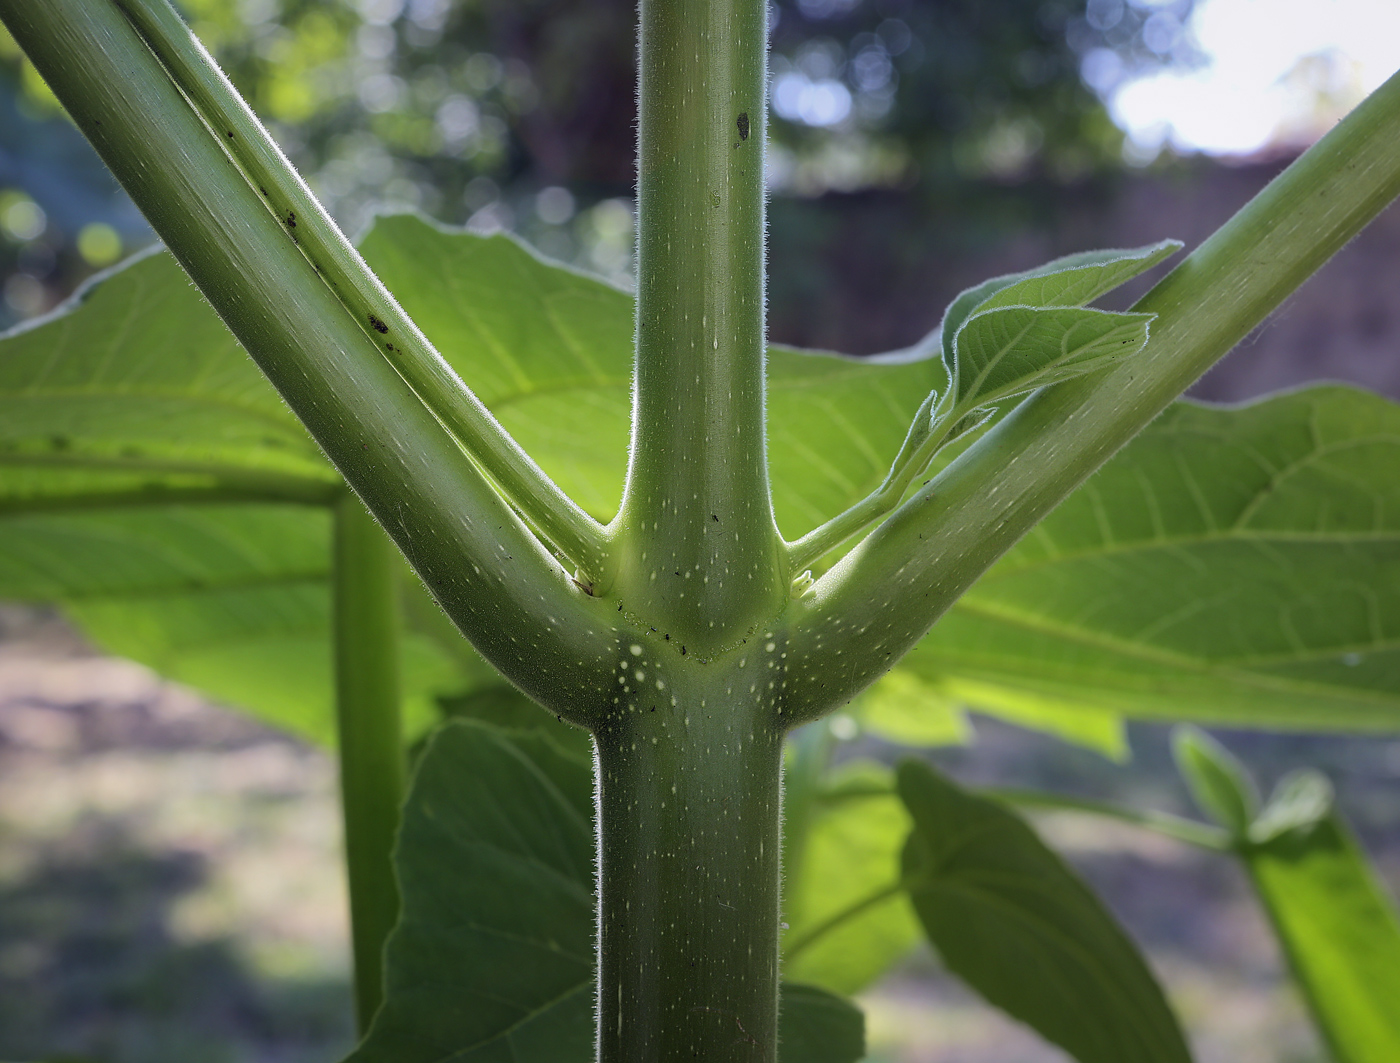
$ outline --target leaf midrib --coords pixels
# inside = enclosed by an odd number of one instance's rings
[[[1272,543],[1317,545],[1384,543],[1393,541],[1400,546],[1400,527],[1393,529],[1369,532],[1351,531],[1251,531],[1246,529],[1212,530],[1178,537],[1131,540],[1070,552],[1061,552],[1052,544],[1046,546],[1048,556],[1038,559],[1019,560],[1013,552],[980,578],[977,585],[985,585],[1059,564],[1079,563],[1136,553],[1171,550],[1186,547],[1232,544],[1251,546],[1266,546]],[[1048,529],[1043,529],[1041,541],[1054,534]]]
[[[280,433],[305,444],[309,437],[297,421],[266,409],[261,409],[223,397],[193,392],[169,392],[156,388],[143,388],[138,389],[102,390],[67,388],[47,388],[30,392],[15,390],[0,391],[0,407],[8,400],[14,402],[52,399],[62,401],[87,400],[104,404],[119,404],[133,399],[217,409],[273,427]]]
[[[1197,672],[1231,675],[1240,669],[1237,677],[1260,681],[1269,678],[1248,669],[1309,662],[1340,656],[1349,653],[1376,653],[1400,648],[1400,637],[1365,643],[1330,646],[1307,653],[1284,656],[1262,655],[1246,658],[1234,658],[1218,663],[1200,657],[1185,655],[1148,644],[1118,640],[1107,634],[1051,624],[1042,616],[1035,616],[976,602],[965,596],[954,608],[1033,631],[1054,635],[1079,644],[1120,653],[1124,656],[1167,666],[1189,668]],[[1289,681],[1292,686],[1308,686],[1302,681]]]

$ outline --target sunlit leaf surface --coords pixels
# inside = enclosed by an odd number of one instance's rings
[[[1239,409],[1174,406],[988,573],[904,662],[935,694],[1115,750],[1114,714],[1333,728],[1390,727],[1400,720],[1400,517],[1400,411],[1389,401],[1337,386],[1298,392]],[[0,340],[0,597],[62,602],[97,641],[300,732],[323,739],[331,733],[325,504],[340,487],[336,475],[167,255],[144,256],[90,289],[77,309]],[[627,454],[632,300],[626,292],[544,261],[507,237],[476,237],[403,216],[381,219],[363,243],[367,256],[435,343],[546,470],[597,517],[610,518],[618,503]],[[774,348],[770,357],[770,452],[779,525],[794,538],[861,498],[881,481],[921,401],[948,384],[937,332],[907,352],[867,361]],[[1074,257],[1039,275],[1008,278],[977,298],[1076,304],[1167,254],[1168,246]],[[410,635],[404,684],[420,723],[434,694],[466,690],[484,677],[438,628],[435,639]]]

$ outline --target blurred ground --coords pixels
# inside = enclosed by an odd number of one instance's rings
[[[0,1059],[20,1060],[70,1055],[107,1063],[329,1063],[351,1044],[352,1030],[336,781],[329,757],[162,682],[135,664],[92,655],[51,615],[0,609]]]
[[[0,608],[0,1060],[70,1057],[109,1063],[332,1063],[352,1041],[335,773],[327,755],[210,705],[135,666],[89,653],[51,613]],[[1314,1063],[1322,1058],[1242,878],[1226,861],[1115,824],[1058,814],[1041,827],[1091,880],[1148,949],[1196,1043],[1199,1063]],[[997,1015],[942,973],[924,951],[866,996],[872,1063],[1064,1063],[1064,1056]],[[980,741],[972,748],[939,752],[935,759],[966,782],[1037,785],[1186,811],[1167,753],[1165,728],[1134,727],[1135,763],[1123,766],[992,721],[978,720]],[[1394,888],[1400,885],[1400,741],[1226,734],[1224,738],[1268,783],[1293,766],[1316,764],[1331,774],[1345,807]]]

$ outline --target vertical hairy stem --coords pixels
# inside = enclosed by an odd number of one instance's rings
[[[626,690],[619,712],[595,733],[600,777],[599,1063],[700,1060],[716,1063],[776,1063],[781,732],[774,724],[772,679],[777,643],[765,640],[724,667],[699,668],[680,657],[671,645],[627,647],[618,671]]]
[[[784,772],[783,877],[790,884],[800,881],[811,829],[817,808],[818,793],[829,766],[834,745],[834,740],[827,723],[817,722],[800,728],[790,735]],[[789,892],[785,910],[792,912],[793,896]]]
[[[400,727],[394,547],[354,495],[346,494],[335,509],[333,617],[336,696],[345,842],[350,898],[357,1025],[363,1034],[383,1000],[383,945],[398,918],[399,897],[391,859],[404,789],[404,761]]]
[[[637,342],[632,453],[623,505],[617,521],[622,537],[615,592],[636,615],[667,616],[671,631],[702,653],[725,646],[774,614],[784,591],[780,548],[769,497],[764,431],[763,148],[765,134],[766,0],[642,0],[640,7],[639,216]]]
[[[614,524],[616,567],[608,589],[631,627],[651,633],[620,645],[611,712],[594,730],[598,750],[600,861],[598,1056],[601,1063],[693,1060],[776,1063],[781,771],[781,636],[762,633],[787,601],[785,549],[775,527],[768,485],[764,417],[764,186],[766,0],[640,0],[638,317],[632,448],[622,507]]]

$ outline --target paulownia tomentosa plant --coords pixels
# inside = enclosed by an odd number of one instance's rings
[[[1400,81],[1391,80],[1125,314],[1086,305],[1172,254],[1175,244],[1078,255],[965,292],[922,345],[865,363],[765,347],[763,258],[766,6],[762,0],[642,0],[637,289],[634,312],[625,293],[539,260],[510,240],[445,233],[411,217],[382,219],[361,247],[399,302],[338,232],[165,0],[0,0],[0,16],[276,394],[251,370],[166,256],[147,256],[108,277],[67,314],[10,335],[0,349],[2,593],[60,600],[97,640],[302,731],[318,731],[324,647],[333,647],[364,1063],[374,1060],[855,1060],[862,1052],[858,1013],[828,991],[793,983],[779,992],[780,937],[791,976],[835,990],[855,990],[909,944],[909,915],[885,902],[902,893],[947,963],[992,1000],[1083,1060],[1184,1060],[1186,1044],[1147,967],[1102,907],[1003,803],[963,792],[920,765],[828,773],[829,731],[812,725],[878,683],[864,710],[871,726],[948,730],[951,698],[1111,745],[1118,714],[1246,725],[1388,729],[1400,722],[1399,413],[1386,402],[1345,388],[1315,389],[1231,411],[1168,405],[1400,191]],[[1175,835],[1241,854],[1258,884],[1331,1046],[1345,1060],[1381,1060],[1400,1042],[1392,1008],[1400,930],[1314,776],[1293,780],[1260,812],[1241,773],[1203,737],[1184,735],[1181,763],[1218,828],[1153,819]],[[459,716],[423,751],[400,829],[402,686],[412,706],[445,693]],[[397,635],[394,559],[377,523],[422,580],[404,590],[410,638]],[[470,640],[474,653],[442,632],[441,612]],[[549,711],[522,718],[518,690]],[[399,830],[397,884],[387,856]]]

